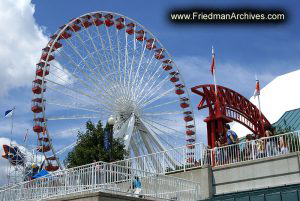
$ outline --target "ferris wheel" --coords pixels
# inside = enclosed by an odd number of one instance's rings
[[[116,122],[113,129],[115,138],[123,138],[125,146],[131,156],[139,156],[169,149],[177,143],[185,145],[193,152],[195,140],[195,126],[193,113],[187,88],[177,66],[167,51],[153,34],[139,23],[123,15],[110,12],[101,12],[88,13],[73,19],[59,28],[51,37],[47,45],[43,50],[41,57],[36,66],[36,76],[33,82],[32,91],[33,91],[32,110],[34,114],[34,125],[33,129],[37,134],[39,143],[37,150],[45,155],[47,164],[46,170],[53,171],[62,167],[55,151],[55,137],[54,127],[60,125],[82,124],[88,119],[94,118],[103,120],[111,116],[115,118]]]

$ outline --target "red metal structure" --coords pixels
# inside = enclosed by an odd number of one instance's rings
[[[258,108],[242,95],[228,88],[221,86],[217,86],[217,95],[215,92],[215,85],[211,84],[204,85],[199,85],[192,88],[191,91],[201,96],[202,98],[198,106],[198,110],[209,108],[209,116],[204,120],[207,124],[207,132],[208,146],[215,147],[216,134],[221,133],[225,136],[225,124],[230,122],[235,121],[243,125],[261,138],[264,134],[264,124],[270,125],[269,121],[266,118],[262,113],[261,115]]]

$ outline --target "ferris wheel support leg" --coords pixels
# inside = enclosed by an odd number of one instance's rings
[[[140,120],[145,128],[146,128],[147,132],[148,133],[150,138],[152,138],[152,139],[157,145],[160,149],[161,151],[165,151],[165,154],[167,158],[172,164],[175,167],[177,163],[174,160],[169,154],[169,153],[166,152],[167,150],[161,143],[156,135],[145,123],[141,118]]]

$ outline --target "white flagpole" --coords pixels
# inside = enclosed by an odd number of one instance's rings
[[[216,67],[215,69],[216,62],[214,50],[213,45],[212,47],[212,54],[214,61],[214,66],[212,67],[215,67],[211,70],[213,70],[214,83],[215,87],[215,93],[217,97],[217,89],[216,74]]]
[[[260,88],[258,93],[257,91],[258,101],[259,111],[260,117],[261,115],[261,111],[260,98]],[[258,85],[259,83],[259,81],[257,77],[257,73],[256,75],[255,73],[256,85],[258,81]],[[256,86],[255,85],[255,87],[256,87]],[[257,90],[257,89],[256,88],[256,90]]]
[[[260,95],[258,95],[258,99],[259,111],[261,117],[261,112],[260,99]]]
[[[12,110],[11,123],[11,132],[10,143],[10,147],[12,144],[12,136],[13,130],[13,126],[14,116],[15,108],[14,106]]]

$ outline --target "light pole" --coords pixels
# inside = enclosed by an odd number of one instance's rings
[[[108,119],[108,123],[110,127],[110,161],[111,163],[113,159],[112,157],[113,141],[113,127],[115,123],[115,118],[111,115]]]

